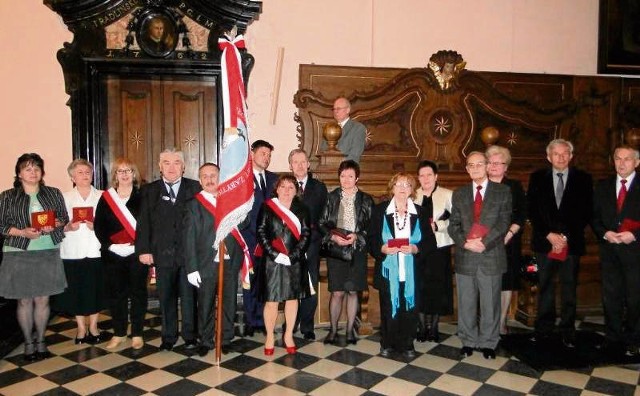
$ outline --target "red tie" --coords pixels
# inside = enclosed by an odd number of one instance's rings
[[[482,188],[482,186],[477,186],[476,188],[477,190],[475,195],[474,206],[474,222],[478,222],[479,220],[482,208],[482,196],[480,192]]]
[[[624,201],[627,194],[627,190],[626,185],[627,180],[623,179],[621,181],[621,186],[620,190],[618,194],[617,203],[617,212],[619,213],[621,212]]]

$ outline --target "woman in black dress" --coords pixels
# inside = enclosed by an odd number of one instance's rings
[[[507,258],[507,272],[503,274],[502,281],[501,306],[500,327],[499,331],[501,335],[507,334],[506,320],[508,311],[511,304],[512,292],[517,291],[520,287],[519,279],[520,269],[522,259],[521,255],[522,247],[522,230],[527,217],[526,208],[527,207],[525,193],[520,181],[511,179],[504,177],[511,162],[511,156],[509,150],[500,146],[492,146],[487,149],[486,154],[488,161],[487,172],[489,179],[494,182],[508,185],[511,189],[512,197],[512,209],[511,224],[506,234],[504,242],[506,246]]]
[[[298,300],[310,295],[310,280],[306,258],[306,254],[310,241],[310,214],[308,209],[297,196],[298,184],[293,175],[281,175],[275,185],[275,198],[267,200],[263,205],[257,228],[258,241],[262,251],[258,254],[262,260],[260,280],[263,289],[260,294],[265,304],[263,312],[266,332],[264,355],[273,355],[275,342],[274,331],[280,302],[285,301],[284,309],[286,324],[286,329],[282,339],[288,355],[296,353],[296,347],[293,338],[293,331],[298,308]]]
[[[338,171],[340,186],[328,194],[327,204],[319,221],[319,225],[323,236],[323,246],[333,245],[351,251],[351,260],[346,260],[324,254],[327,258],[328,278],[328,289],[331,293],[330,302],[330,315],[331,329],[323,343],[334,344],[336,340],[338,321],[342,312],[343,298],[347,295],[347,343],[356,344],[357,338],[354,329],[355,320],[359,305],[357,292],[367,290],[367,235],[372,208],[374,203],[371,196],[359,190],[356,185],[360,174],[360,168],[357,162],[350,160],[345,160],[340,165]],[[333,249],[324,249],[328,251]]]
[[[144,345],[142,334],[148,298],[147,289],[148,266],[140,263],[136,254],[134,243],[135,239],[136,219],[139,214],[140,200],[138,185],[140,178],[137,167],[132,161],[124,158],[117,158],[112,165],[111,174],[111,188],[104,192],[98,203],[94,223],[94,230],[100,242],[106,282],[109,308],[111,313],[114,331],[114,336],[107,345],[106,349],[114,349],[126,342],[128,316],[131,322],[132,349],[141,349]],[[130,310],[128,303],[129,297],[131,299]]]

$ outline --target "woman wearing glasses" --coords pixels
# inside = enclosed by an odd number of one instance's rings
[[[390,200],[382,202],[374,207],[372,214],[369,233],[369,252],[375,258],[374,277],[374,286],[379,292],[381,322],[380,326],[381,340],[380,356],[387,357],[394,351],[400,352],[405,359],[415,358],[414,341],[418,318],[416,306],[417,302],[416,287],[417,275],[425,264],[424,259],[426,255],[436,249],[435,237],[431,226],[428,212],[413,202],[416,181],[412,175],[402,172],[394,175],[389,182],[387,189]]]
[[[497,183],[501,183],[510,187],[512,196],[512,207],[511,224],[506,234],[504,242],[506,246],[507,258],[507,272],[503,273],[502,281],[501,304],[500,327],[499,331],[501,335],[507,334],[508,329],[506,325],[507,314],[511,303],[512,291],[519,289],[519,274],[522,257],[521,258],[522,242],[522,228],[527,218],[526,207],[526,200],[524,191],[520,181],[511,179],[505,177],[508,167],[511,161],[511,156],[509,150],[500,146],[492,146],[487,149],[486,154],[488,161],[487,172],[489,180]]]
[[[147,306],[147,286],[148,266],[140,263],[135,253],[135,241],[136,219],[139,213],[140,199],[138,185],[140,176],[136,165],[128,159],[118,157],[111,166],[111,188],[104,192],[97,205],[94,228],[101,245],[102,258],[104,266],[109,305],[113,323],[114,335],[105,348],[114,350],[126,342],[127,330],[127,319],[130,315],[131,325],[132,349],[141,349],[144,345],[142,336],[144,317]],[[129,297],[132,301],[129,313],[128,304]]]

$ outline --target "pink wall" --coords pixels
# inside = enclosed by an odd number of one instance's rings
[[[462,54],[469,69],[477,70],[592,75],[596,73],[597,49],[598,0],[393,0],[327,0],[323,1],[267,0],[263,2],[263,14],[250,27],[246,36],[249,50],[257,60],[250,82],[249,95],[253,139],[267,139],[276,146],[271,168],[276,171],[288,170],[287,153],[297,146],[293,99],[298,83],[298,64],[303,63],[389,67],[424,67],[431,55],[441,49],[453,49]],[[11,187],[15,159],[24,152],[36,151],[46,160],[47,183],[67,190],[71,185],[64,170],[71,159],[70,111],[66,105],[63,76],[55,54],[64,41],[72,41],[72,35],[57,16],[38,0],[7,1],[0,0],[0,26],[2,30],[0,73],[3,88],[0,98],[3,126],[0,132],[4,141],[0,161],[0,190]],[[278,97],[275,124],[270,122],[277,57],[279,47],[284,48],[281,85]]]

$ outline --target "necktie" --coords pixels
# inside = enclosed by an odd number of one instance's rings
[[[482,208],[482,197],[481,192],[482,186],[477,186],[476,188],[477,190],[475,195],[474,206],[474,222],[478,222],[479,220]]]
[[[260,190],[262,191],[263,197],[266,201],[267,196],[266,185],[265,179],[263,173],[259,173]]]
[[[562,200],[564,189],[563,173],[557,173],[558,178],[558,182],[556,188],[555,195],[557,207],[559,208]]]
[[[621,187],[618,194],[617,201],[617,212],[620,213],[622,209],[623,204],[627,194],[627,190],[626,185],[627,180],[623,179],[621,181]]]
[[[171,200],[172,203],[174,203],[176,199],[176,195],[173,189],[173,184],[174,186],[175,182],[171,183],[169,182],[165,182],[168,188],[169,196]]]
[[[298,194],[299,196],[303,196],[304,192],[304,185],[303,181],[299,181],[298,183],[299,185]]]

